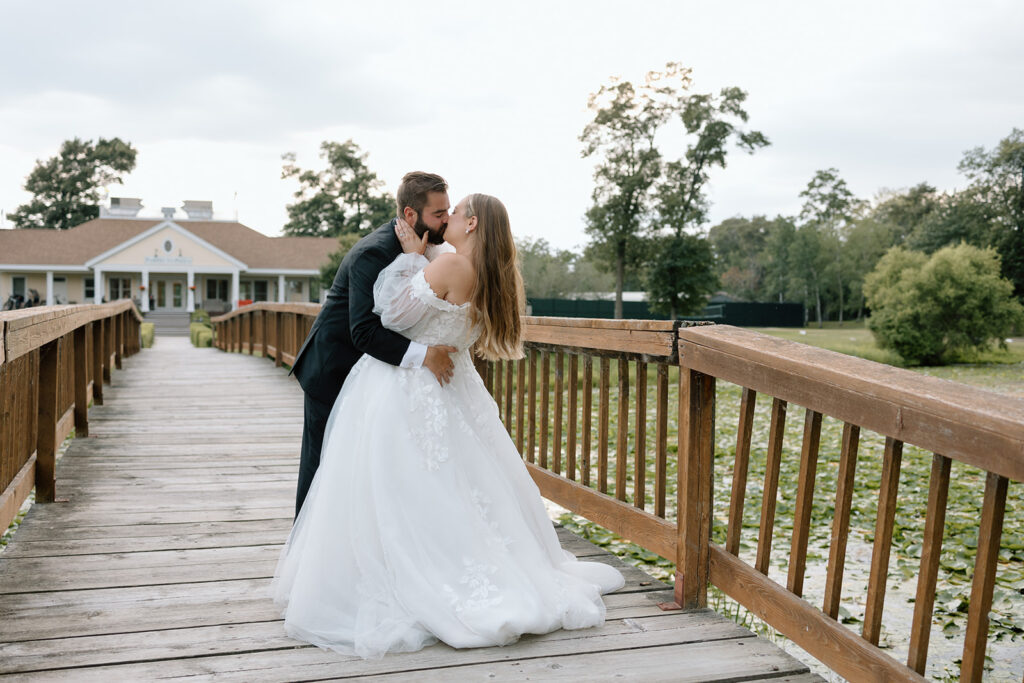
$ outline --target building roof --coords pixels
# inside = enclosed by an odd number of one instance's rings
[[[0,230],[0,264],[81,266],[91,259],[112,249],[166,220],[162,219],[141,219],[97,218],[65,231],[45,229],[26,229]],[[251,269],[318,269],[327,261],[329,254],[337,250],[338,244],[334,238],[305,237],[269,237],[238,222],[173,220],[175,224],[243,262]]]

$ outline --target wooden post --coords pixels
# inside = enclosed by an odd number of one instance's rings
[[[664,519],[666,512],[667,456],[668,410],[668,398],[669,380],[668,365],[664,363],[659,363],[657,371],[656,439],[655,486],[655,515]]]
[[[754,567],[763,574],[768,575],[772,543],[782,451],[785,432],[785,425],[787,402],[774,397],[771,415],[765,477],[763,488],[762,505],[757,554]]]
[[[933,454],[929,491],[917,588],[908,657],[908,667],[923,675],[925,671],[935,596],[935,590],[942,544],[950,478],[951,460],[940,454]]]
[[[548,456],[549,416],[549,390],[550,368],[550,352],[544,350],[541,354],[541,381],[540,422],[539,463],[541,467],[547,469],[549,465]]]
[[[273,311],[275,334],[275,367],[281,367],[283,363],[282,358],[282,347],[283,331],[284,327],[283,320],[284,313],[280,311]]]
[[[747,479],[749,467],[749,454],[754,413],[756,405],[756,392],[744,386],[742,392],[732,484],[726,545],[726,550],[734,556],[738,556],[742,525]]]
[[[1008,479],[990,471],[987,475],[979,525],[977,549],[961,668],[961,681],[969,683],[982,680],[989,625],[989,614],[992,604],[996,571],[998,561],[1008,485]]]
[[[55,501],[56,431],[58,416],[57,396],[58,388],[58,362],[60,338],[42,346],[39,350],[39,374],[36,448],[37,456],[35,473],[36,501],[46,503]]]
[[[629,362],[625,357],[621,357],[617,359],[618,381],[618,394],[617,398],[618,416],[616,447],[615,476],[615,497],[621,501],[626,501],[627,493],[628,440],[629,422]]]
[[[304,315],[295,312],[294,317],[295,341],[293,349],[290,355],[297,356],[305,337],[304,328]]]
[[[87,361],[86,342],[89,328],[84,325],[75,329],[73,333],[74,402],[74,413],[75,433],[76,437],[88,437]]]
[[[844,422],[833,524],[832,537],[826,573],[826,581],[825,594],[822,611],[836,620],[838,614],[850,521],[859,436],[860,426]]]
[[[268,316],[270,312],[265,309],[261,311],[260,319],[261,323],[260,327],[261,357],[267,358],[269,353],[268,349],[269,345],[268,338],[269,327]]]
[[[124,341],[124,335],[125,313],[114,316],[114,361],[116,369],[122,369],[122,360]]]
[[[677,567],[674,591],[676,606],[686,609],[706,607],[713,496],[713,463],[714,457],[713,420],[715,393],[715,378],[680,366],[679,388],[678,473],[677,504]]]
[[[115,324],[113,317],[108,317],[104,319],[104,331],[102,348],[103,350],[103,380],[108,384],[112,384],[112,378],[111,357],[113,353],[115,334],[114,328]]]
[[[647,363],[639,360],[636,367],[637,382],[636,387],[636,407],[635,411],[636,423],[634,458],[634,487],[633,502],[634,506],[642,510],[645,506],[646,496],[646,436],[647,408],[646,404],[647,394]]]
[[[103,363],[102,358],[104,333],[103,329],[104,321],[100,319],[90,324],[92,334],[93,390],[93,399],[94,405],[103,405]]]

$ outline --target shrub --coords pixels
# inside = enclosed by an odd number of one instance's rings
[[[908,362],[932,365],[939,365],[991,347],[993,340],[1005,348],[1003,338],[1024,321],[1024,308],[1013,296],[1013,284],[1000,276],[1000,258],[994,250],[961,245],[942,249],[931,256],[894,247],[880,261],[864,282],[867,303],[872,312],[868,324],[881,347],[893,350]]]
[[[202,323],[208,326],[212,327],[211,318],[210,314],[206,311],[202,309],[196,309],[190,316],[190,321],[193,323]]]
[[[192,346],[201,347],[208,347],[212,346],[213,332],[212,327],[206,324],[198,322],[192,322],[190,325],[190,335]]]
[[[155,332],[154,331],[154,323],[141,322],[140,325],[140,333],[141,343],[143,348],[149,348],[153,346]]]

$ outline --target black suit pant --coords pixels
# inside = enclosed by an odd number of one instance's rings
[[[296,518],[302,506],[319,465],[327,422],[333,406],[333,401],[329,403],[321,401],[305,392],[304,411],[304,425],[297,487],[295,513]]]

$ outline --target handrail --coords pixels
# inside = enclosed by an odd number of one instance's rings
[[[56,449],[73,428],[78,436],[88,436],[88,403],[103,404],[102,385],[111,381],[111,367],[121,368],[122,357],[138,352],[142,346],[139,329],[142,318],[130,300],[102,304],[39,307],[0,313],[0,530],[5,530],[34,486],[38,503],[54,502],[56,493]]]
[[[921,680],[926,664],[952,460],[987,471],[986,491],[980,505],[978,549],[962,661],[962,680],[981,680],[1008,481],[1024,482],[1024,401],[936,378],[728,326],[664,322],[523,317],[526,359],[478,364],[478,369],[543,496],[676,563],[675,607],[706,607],[708,585],[716,586],[841,675],[852,680]],[[934,452],[908,663],[904,665],[878,647],[904,442]],[[857,634],[838,621],[860,429],[886,436],[863,633]],[[819,611],[802,598],[821,424],[824,415],[844,421],[824,606]],[[261,349],[278,363],[292,361],[319,309],[318,305],[261,304],[246,307],[215,319],[218,349]],[[788,404],[805,408],[805,425],[787,584],[783,586],[768,578]],[[711,543],[717,379],[742,387],[726,546]],[[772,398],[756,560],[751,566],[738,557],[757,392]],[[669,416],[678,414],[677,456],[669,448]],[[678,458],[674,483],[669,476],[671,457]],[[653,378],[654,399],[648,408],[648,383]],[[647,431],[654,433],[653,448],[648,450]],[[650,490],[654,510],[644,509]]]

